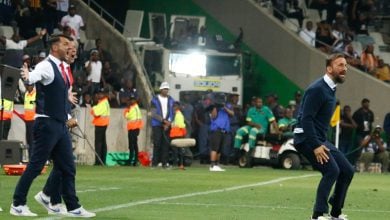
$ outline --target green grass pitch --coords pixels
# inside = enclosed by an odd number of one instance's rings
[[[171,219],[189,220],[193,219],[238,220],[260,219],[269,220],[302,220],[309,219],[320,174],[314,171],[288,171],[263,167],[257,167],[250,169],[242,169],[232,166],[226,166],[227,172],[208,172],[208,166],[194,165],[183,171],[175,169],[165,170],[158,168],[154,169],[142,167],[103,167],[77,166],[76,186],[81,203],[88,210],[96,211],[97,215],[96,219],[144,219],[150,220]],[[356,173],[345,204],[344,212],[353,220],[385,220],[390,219],[390,174],[364,174]],[[9,210],[15,185],[19,178],[18,176],[6,176],[3,172],[0,176],[0,205],[4,211],[0,213],[0,219],[16,219],[9,214]],[[38,219],[49,219],[46,211],[34,200],[33,196],[42,189],[48,175],[47,173],[35,179],[28,196],[28,205],[32,211],[38,213]]]

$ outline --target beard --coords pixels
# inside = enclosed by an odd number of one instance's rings
[[[336,74],[335,78],[335,82],[339,84],[340,84],[344,83],[345,79],[346,71],[341,71],[343,72],[338,72],[340,73]]]

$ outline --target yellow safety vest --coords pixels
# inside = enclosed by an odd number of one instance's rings
[[[140,129],[143,127],[142,115],[138,105],[136,102],[135,104],[134,104],[128,108],[127,107],[124,111],[124,115],[127,120],[127,130],[131,130]]]
[[[34,88],[30,93],[28,92],[25,93],[24,104],[24,120],[27,121],[33,121],[35,116],[35,107],[36,95],[36,91]]]
[[[10,120],[12,117],[13,113],[14,105],[13,101],[7,100],[8,99],[3,99],[4,106],[3,117],[1,120]],[[1,106],[1,102],[0,104]]]
[[[170,137],[174,138],[175,137],[184,137],[186,134],[185,124],[185,120],[183,115],[181,111],[179,110],[178,109],[175,113],[174,119],[171,125],[170,136]]]
[[[109,123],[110,110],[110,106],[108,100],[108,98],[103,98],[103,99],[99,101],[97,105],[96,105],[91,109],[91,113],[93,116],[94,117],[92,123],[96,126],[107,126]]]

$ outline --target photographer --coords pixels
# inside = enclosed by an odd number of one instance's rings
[[[219,166],[219,162],[221,154],[224,148],[230,145],[230,141],[228,133],[230,132],[230,124],[229,117],[233,116],[234,112],[231,105],[218,102],[217,104],[209,106],[208,111],[209,112],[211,121],[210,120],[209,137],[208,135],[209,145],[211,150],[210,155],[210,159],[211,165],[209,170],[213,172],[226,171],[223,169]]]
[[[362,151],[362,153],[359,159],[360,163],[364,163],[364,167],[366,171],[371,163],[374,162],[378,162],[382,164],[382,172],[386,172],[388,171],[389,159],[389,153],[386,151],[387,145],[381,137],[381,133],[382,129],[378,124],[372,133],[365,136],[361,143]]]

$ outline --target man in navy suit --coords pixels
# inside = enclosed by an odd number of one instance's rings
[[[306,90],[303,97],[298,115],[298,123],[294,131],[294,141],[296,149],[306,157],[315,169],[321,172],[322,176],[318,188],[313,212],[312,219],[318,219],[347,220],[346,215],[342,214],[342,210],[347,192],[349,186],[353,178],[354,170],[352,166],[341,152],[331,143],[326,138],[330,120],[334,111],[336,102],[335,93],[337,84],[345,82],[347,67],[347,63],[343,54],[332,54],[326,61],[326,70],[325,75],[312,83]],[[329,218],[323,215],[329,212],[328,201],[332,206]],[[332,186],[336,183],[333,195],[329,198]]]
[[[72,217],[94,217],[95,213],[90,212],[84,209],[80,204],[76,195],[75,184],[75,175],[76,173],[68,127],[74,127],[78,123],[74,120],[69,120],[68,114],[69,110],[68,91],[70,84],[65,71],[64,63],[70,42],[70,38],[64,35],[57,35],[51,37],[49,41],[50,50],[50,54],[47,59],[39,63],[33,71],[29,72],[25,64],[22,70],[21,76],[24,81],[36,84],[37,95],[36,100],[36,118],[33,129],[34,139],[31,158],[24,173],[19,180],[14,192],[13,199],[10,210],[10,214],[17,216],[37,216],[37,214],[30,211],[29,207],[26,205],[28,192],[33,181],[40,173],[46,162],[51,155],[54,165],[53,170],[61,172],[62,184],[62,196],[65,202],[67,210],[66,215]]]

